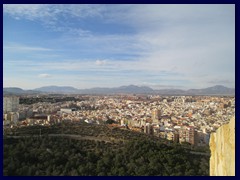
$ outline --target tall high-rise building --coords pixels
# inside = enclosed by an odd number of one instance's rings
[[[153,132],[153,127],[150,123],[146,123],[144,127],[144,133],[149,134],[151,134],[152,136]]]
[[[19,101],[19,97],[13,96],[7,96],[9,97],[4,97],[3,108],[3,112],[4,114],[10,112],[17,112],[18,110]]]
[[[161,111],[158,109],[154,109],[152,112],[152,122],[156,124],[160,123],[159,122],[159,121],[161,115]]]
[[[184,126],[180,129],[179,130],[179,141],[180,143],[185,142],[187,142],[193,145],[195,144],[195,128],[192,126]]]

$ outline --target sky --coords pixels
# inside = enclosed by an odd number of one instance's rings
[[[3,87],[19,87],[25,89],[32,89],[40,87],[53,85],[62,86],[72,86],[80,89],[98,87],[116,87],[128,85],[148,86],[155,89],[175,88],[179,89],[204,88],[216,85],[222,85],[235,89],[235,4],[193,4],[189,5],[185,4],[145,4],[140,5],[123,4],[117,5],[69,4],[3,4]]]

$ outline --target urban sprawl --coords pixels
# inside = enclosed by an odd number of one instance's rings
[[[100,124],[105,124],[119,128],[140,132],[170,140],[177,143],[188,143],[195,146],[204,146],[209,144],[210,133],[215,132],[217,128],[226,123],[228,123],[231,117],[235,116],[235,97],[225,96],[169,96],[147,95],[74,95],[26,95],[21,97],[13,96],[4,96],[3,121],[4,129],[38,125],[46,126],[50,126],[54,124],[65,122],[79,123]],[[41,99],[46,99],[50,96],[52,101],[47,101],[27,103],[22,100]]]

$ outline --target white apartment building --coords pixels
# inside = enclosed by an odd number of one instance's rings
[[[10,112],[16,112],[18,111],[19,101],[19,97],[13,96],[7,96],[9,97],[4,97],[3,108],[3,112],[4,114]]]

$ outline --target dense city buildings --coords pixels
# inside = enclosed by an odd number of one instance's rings
[[[147,95],[122,95],[115,95],[102,96],[94,95],[77,95],[73,96],[61,95],[51,97],[52,103],[47,99],[47,95],[38,96],[39,102],[33,103],[26,103],[29,99],[33,99],[37,97],[20,97],[21,104],[18,105],[19,101],[19,97],[4,97],[4,122],[5,128],[12,126],[28,126],[39,125],[48,126],[52,124],[60,123],[65,121],[70,122],[83,122],[91,124],[104,124],[108,122],[114,123],[116,127],[129,129],[133,131],[137,131],[169,140],[178,143],[188,143],[197,146],[204,146],[209,144],[209,139],[210,133],[215,131],[220,126],[227,123],[231,117],[235,116],[235,97],[219,96],[169,96]]]

